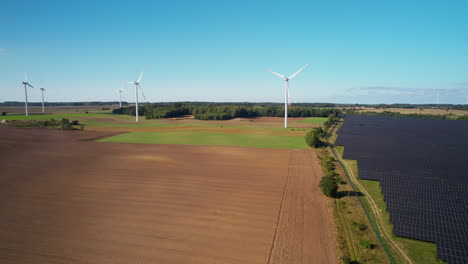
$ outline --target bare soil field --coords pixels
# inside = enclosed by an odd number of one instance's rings
[[[75,131],[62,131],[43,129],[23,129],[0,127],[0,157],[3,165],[0,175],[0,263],[262,263],[337,263],[335,247],[324,198],[318,190],[319,170],[313,151],[308,150],[283,150],[209,146],[155,145],[93,142],[95,138],[105,137],[107,132]]]

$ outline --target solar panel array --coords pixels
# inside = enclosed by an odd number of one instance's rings
[[[360,178],[379,181],[394,229],[394,235],[437,243],[437,251],[439,259],[452,263],[468,263],[468,121],[462,121],[372,116],[357,115],[345,117],[345,121],[338,133],[336,144],[345,146],[344,158],[358,160]]]

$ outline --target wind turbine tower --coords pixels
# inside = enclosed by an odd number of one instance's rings
[[[135,94],[136,102],[135,100],[136,116],[136,121],[138,124],[139,120],[138,105],[138,90],[140,90],[142,94],[146,101],[146,98],[140,86],[140,82],[144,73],[144,70],[139,77],[137,81],[129,82],[127,83],[132,84],[136,85],[135,86]]]
[[[291,80],[293,78],[308,66],[308,63],[301,68],[289,77],[284,76],[278,73],[272,71],[268,69],[266,70],[278,76],[284,80],[285,82],[285,120],[284,118],[285,123],[284,124],[286,129],[288,126],[288,105],[290,105],[289,86],[289,80]]]
[[[28,103],[27,88],[28,86],[32,88],[34,87],[32,85],[28,83],[27,78],[26,72],[24,75],[25,76],[25,80],[21,83],[24,85],[25,93],[25,115],[27,116],[29,115],[28,110]]]
[[[121,103],[122,95],[122,91],[123,89],[122,88],[118,90],[119,94],[119,108],[122,108],[122,101]]]
[[[45,112],[44,103],[44,94],[45,88],[40,88],[42,95],[42,112],[44,113]]]

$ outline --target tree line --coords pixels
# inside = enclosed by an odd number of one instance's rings
[[[205,120],[226,120],[234,118],[274,117],[284,117],[284,109],[282,105],[258,105],[250,103],[238,104],[228,104],[214,103],[206,104],[184,103],[173,103],[169,104],[165,104],[154,104],[144,105],[139,107],[139,115],[145,116],[148,119],[167,118],[180,117],[186,115],[193,115],[196,119]],[[307,106],[291,106],[288,110],[288,117],[327,117],[331,115],[337,116],[341,114],[340,110],[333,108],[322,108]],[[135,115],[136,111],[134,107],[125,107],[113,110],[113,114],[118,114]]]

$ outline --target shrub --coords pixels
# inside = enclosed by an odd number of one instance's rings
[[[324,165],[324,168],[326,172],[329,172],[334,170],[334,163],[328,160],[327,159]]]
[[[344,256],[343,258],[342,256],[342,263],[345,264],[359,264],[359,262],[354,260],[351,260],[348,256]]]
[[[329,197],[335,197],[338,189],[338,186],[334,178],[335,177],[327,176],[323,176],[319,184],[319,186],[324,195],[328,196]]]
[[[1,116],[6,116],[7,114],[7,112],[2,112]]]
[[[353,220],[352,225],[356,227],[361,231],[363,231],[367,230],[367,225],[363,224],[364,223],[354,222]]]
[[[322,146],[323,144],[320,140],[320,136],[317,130],[313,129],[306,134],[305,139],[306,143],[310,146],[314,148],[318,148]]]
[[[368,249],[372,249],[373,247],[373,246],[369,241],[364,239],[360,239],[359,242],[361,246]]]
[[[111,109],[107,107],[103,107],[103,108],[100,109],[102,110],[109,110]]]

